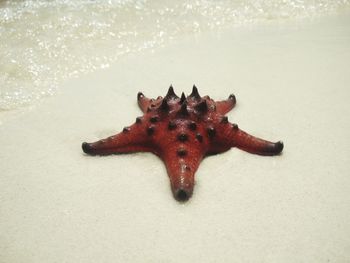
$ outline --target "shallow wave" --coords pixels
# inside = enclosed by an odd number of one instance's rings
[[[350,0],[253,0],[227,1],[223,0],[211,1],[200,0],[194,1],[180,0],[176,1],[160,0],[149,1],[143,0],[136,1],[126,0],[87,0],[17,1],[0,1],[0,110],[7,110],[30,104],[43,97],[55,93],[59,83],[68,78],[90,72],[100,68],[105,68],[122,56],[131,52],[136,52],[161,46],[173,39],[185,34],[197,34],[203,31],[213,30],[269,20],[313,17],[336,12],[340,9],[350,6]]]

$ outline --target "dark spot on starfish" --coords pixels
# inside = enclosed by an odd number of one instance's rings
[[[179,103],[181,104],[185,102],[186,101],[186,97],[184,93],[185,92],[182,92],[181,97]]]
[[[177,129],[176,128],[177,126],[175,122],[174,121],[170,121],[168,125],[168,129],[171,130]]]
[[[190,196],[184,189],[180,189],[176,191],[175,196],[176,200],[180,202],[184,202],[188,200]]]
[[[234,130],[238,130],[238,125],[236,124],[232,124],[232,129]]]
[[[200,142],[204,141],[203,140],[203,136],[199,133],[196,134],[196,139]]]
[[[186,134],[179,134],[177,138],[178,138],[179,141],[184,142],[188,140],[188,135]]]
[[[164,99],[169,100],[169,99],[178,98],[178,97],[175,93],[172,85],[171,84],[166,95]]]
[[[187,155],[187,151],[185,149],[181,148],[177,150],[177,155],[181,157],[186,156]]]
[[[159,108],[160,110],[164,111],[168,111],[170,107],[169,106],[168,101],[165,99],[164,98]]]
[[[159,121],[159,116],[153,116],[150,118],[150,122],[152,123],[155,123]]]
[[[139,124],[142,122],[142,118],[141,117],[137,117],[136,119],[136,123]]]
[[[91,154],[92,152],[92,148],[90,144],[86,142],[83,142],[82,145],[82,149],[84,153]]]
[[[227,124],[228,122],[228,117],[227,116],[223,116],[220,121],[220,123]]]
[[[152,125],[148,127],[147,130],[147,134],[149,135],[153,135],[155,131],[155,127]]]
[[[188,165],[184,164],[181,166],[181,171],[184,172],[184,171],[189,172],[191,169]]]
[[[204,101],[199,102],[195,107],[196,110],[203,113],[207,111],[208,110],[208,106],[206,100],[202,100]]]
[[[284,145],[282,141],[277,141],[279,142],[275,143],[275,152],[277,153],[281,153],[284,147]]]
[[[194,131],[195,129],[196,131],[197,126],[195,122],[191,121],[188,125],[188,128]]]
[[[229,99],[235,102],[236,102],[236,98],[234,94],[230,94]]]
[[[182,116],[188,116],[189,114],[189,113],[187,109],[187,104],[185,100],[184,104],[183,102],[179,111],[179,114]]]
[[[123,129],[123,133],[126,133],[130,131],[130,127],[124,127]]]
[[[198,90],[196,86],[194,84],[193,86],[192,93],[188,96],[191,97],[192,99],[199,100],[201,98],[198,92]]]
[[[208,135],[211,139],[212,138],[215,136],[216,132],[215,128],[211,127],[208,127],[207,130]]]
[[[142,92],[138,92],[137,97],[138,101],[139,100],[144,97],[144,94]]]

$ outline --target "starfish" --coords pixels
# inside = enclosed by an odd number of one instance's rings
[[[226,100],[215,101],[208,96],[201,97],[195,85],[191,93],[187,98],[183,92],[180,98],[175,93],[171,85],[164,99],[161,95],[156,99],[149,99],[140,91],[137,95],[138,104],[144,114],[142,117],[137,117],[135,123],[113,136],[91,143],[82,143],[82,149],[86,154],[95,155],[104,155],[137,152],[150,152],[160,157],[164,162],[170,179],[171,187],[175,199],[182,202],[188,200],[192,195],[195,181],[194,176],[202,159],[209,155],[225,152],[233,147],[255,154],[272,156],[281,153],[283,149],[283,143],[279,141],[275,143],[255,137],[238,128],[237,124],[230,123],[225,115],[236,105],[236,97],[232,93]]]

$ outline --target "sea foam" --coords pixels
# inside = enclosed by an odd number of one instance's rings
[[[161,0],[148,1],[114,0],[90,0],[16,1],[0,1],[0,110],[14,109],[24,105],[32,104],[42,97],[55,93],[59,83],[66,79],[96,70],[101,68],[105,68],[122,56],[131,52],[139,52],[146,49],[153,49],[163,45],[174,39],[187,34],[198,34],[205,31],[237,26],[269,20],[313,17],[336,12],[350,6],[350,0],[249,0],[231,1],[227,0],[207,1],[203,0],[191,1],[181,0],[177,1]]]

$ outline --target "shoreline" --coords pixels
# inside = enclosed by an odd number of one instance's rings
[[[283,32],[284,28],[287,28],[292,31],[297,30],[298,27],[312,26],[326,20],[333,20],[337,17],[346,17],[350,11],[349,7],[342,10],[339,10],[335,13],[315,15],[311,17],[299,17],[287,18],[284,20],[266,20],[256,21],[242,25],[235,25],[231,27],[227,26],[213,31],[209,29],[205,32],[184,34],[183,36],[177,36],[174,39],[155,47],[141,51],[134,51],[128,54],[123,55],[117,60],[111,63],[111,65],[107,68],[100,68],[90,72],[80,73],[80,75],[65,79],[60,82],[57,87],[54,88],[55,92],[49,92],[51,93],[44,96],[39,99],[27,104],[24,104],[15,108],[12,108],[0,110],[0,122],[2,123],[10,118],[15,118],[15,117],[40,106],[46,99],[52,99],[58,94],[62,92],[62,87],[69,86],[70,81],[77,79],[85,79],[88,75],[99,74],[114,67],[114,65],[122,64],[127,61],[139,55],[143,56],[161,52],[164,49],[170,48],[174,46],[181,45],[181,43],[190,43],[190,41],[197,41],[197,39],[220,39],[222,35],[236,33],[246,35],[250,35],[256,32],[260,32],[275,27],[275,31],[279,31]]]

